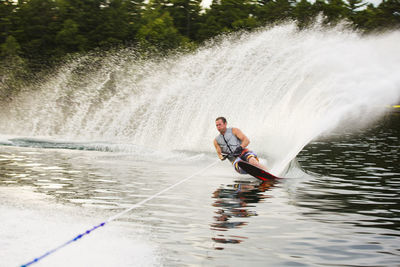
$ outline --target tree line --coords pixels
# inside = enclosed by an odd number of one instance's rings
[[[323,24],[333,25],[343,20],[349,21],[353,27],[364,32],[378,31],[400,27],[400,0],[384,0],[376,7],[361,0],[318,0],[311,2],[304,0],[214,0],[209,8],[203,9],[199,0],[23,0],[0,0],[0,48],[1,70],[0,76],[2,84],[8,72],[13,71],[13,75],[20,70],[20,76],[27,69],[35,71],[46,66],[50,66],[71,53],[82,53],[99,49],[107,49],[122,46],[134,46],[144,50],[165,52],[180,47],[191,49],[205,41],[220,34],[241,30],[250,30],[287,20],[295,21],[300,29],[305,28],[313,22],[318,15],[322,16]]]

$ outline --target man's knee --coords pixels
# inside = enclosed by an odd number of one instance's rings
[[[239,157],[233,164],[234,164],[234,167],[235,171],[236,171],[240,174],[247,174],[244,170],[239,167],[238,162],[240,161]]]
[[[241,158],[241,159],[250,163],[251,163],[252,160],[253,162],[255,161],[251,159],[256,159],[254,160],[258,161],[257,155],[252,151],[251,152],[250,150],[246,152]]]

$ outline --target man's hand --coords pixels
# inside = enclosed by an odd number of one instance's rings
[[[243,147],[242,146],[238,146],[233,153],[233,155],[237,157],[238,156],[240,156],[243,151]]]
[[[220,158],[221,161],[223,161],[230,155],[226,154],[220,154],[219,158]]]

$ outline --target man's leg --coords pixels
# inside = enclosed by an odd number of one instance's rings
[[[250,157],[248,160],[249,163],[253,165],[266,171],[267,171],[267,169],[264,165],[260,164],[258,160],[254,157]]]
[[[246,161],[253,165],[266,171],[267,171],[267,168],[261,164],[259,162],[257,155],[252,151],[248,150],[248,151],[244,153],[244,154],[241,158]]]
[[[241,174],[247,174],[243,169],[238,166],[238,162],[242,159],[238,158],[233,162],[233,164],[235,171],[236,171]]]

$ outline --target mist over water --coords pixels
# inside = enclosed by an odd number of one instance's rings
[[[217,134],[214,124],[215,117],[226,116],[229,126],[240,128],[251,140],[250,148],[268,160],[268,165],[275,174],[279,174],[307,143],[332,130],[344,127],[356,129],[374,121],[384,114],[387,105],[396,103],[400,97],[400,31],[374,36],[364,36],[341,27],[325,29],[318,26],[304,31],[298,31],[295,25],[290,23],[254,32],[226,37],[205,46],[190,54],[178,55],[156,60],[143,60],[135,56],[135,51],[125,50],[102,57],[94,56],[81,57],[60,68],[46,82],[35,85],[35,90],[28,90],[12,102],[0,108],[0,132],[4,134],[53,138],[57,140],[99,141],[124,144],[129,149],[135,145],[157,150],[180,150],[197,152],[213,152],[212,140]]]

